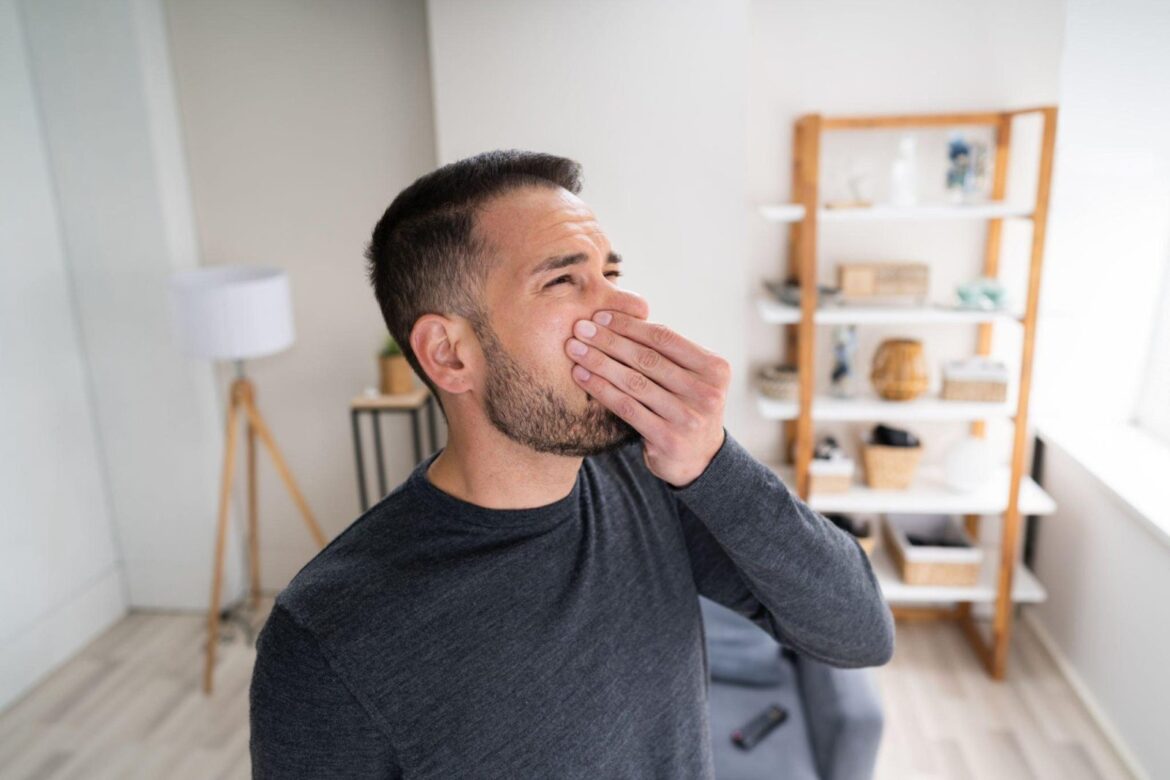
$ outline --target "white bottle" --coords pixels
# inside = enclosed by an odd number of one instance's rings
[[[890,196],[891,203],[896,206],[911,206],[917,204],[916,185],[917,180],[916,161],[916,138],[912,135],[907,134],[900,139],[898,155],[893,162],[891,167]]]

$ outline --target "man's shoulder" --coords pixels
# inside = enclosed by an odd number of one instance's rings
[[[414,521],[423,508],[403,491],[395,490],[361,515],[308,561],[277,596],[276,601],[299,626],[319,637],[329,637],[358,616],[368,617],[371,604],[391,598],[400,579],[404,561],[411,555]]]

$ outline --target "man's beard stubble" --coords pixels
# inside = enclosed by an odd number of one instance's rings
[[[538,378],[526,370],[506,351],[489,324],[475,328],[483,347],[487,371],[485,397],[486,412],[493,425],[509,438],[537,451],[561,455],[586,457],[610,451],[641,438],[641,434],[628,423],[596,400],[591,400],[585,410],[578,412],[571,409],[552,389],[541,384]]]

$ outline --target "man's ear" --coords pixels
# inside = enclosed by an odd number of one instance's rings
[[[473,376],[476,346],[469,324],[461,318],[449,318],[438,314],[428,313],[417,319],[410,333],[410,345],[421,367],[436,386],[452,394],[463,393],[473,388]]]

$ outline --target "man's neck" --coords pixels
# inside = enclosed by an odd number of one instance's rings
[[[506,437],[494,430],[478,440],[473,436],[449,436],[446,445],[427,470],[426,479],[445,492],[471,504],[492,509],[534,508],[554,503],[568,495],[574,487],[583,459],[579,456],[564,456],[537,452]]]

